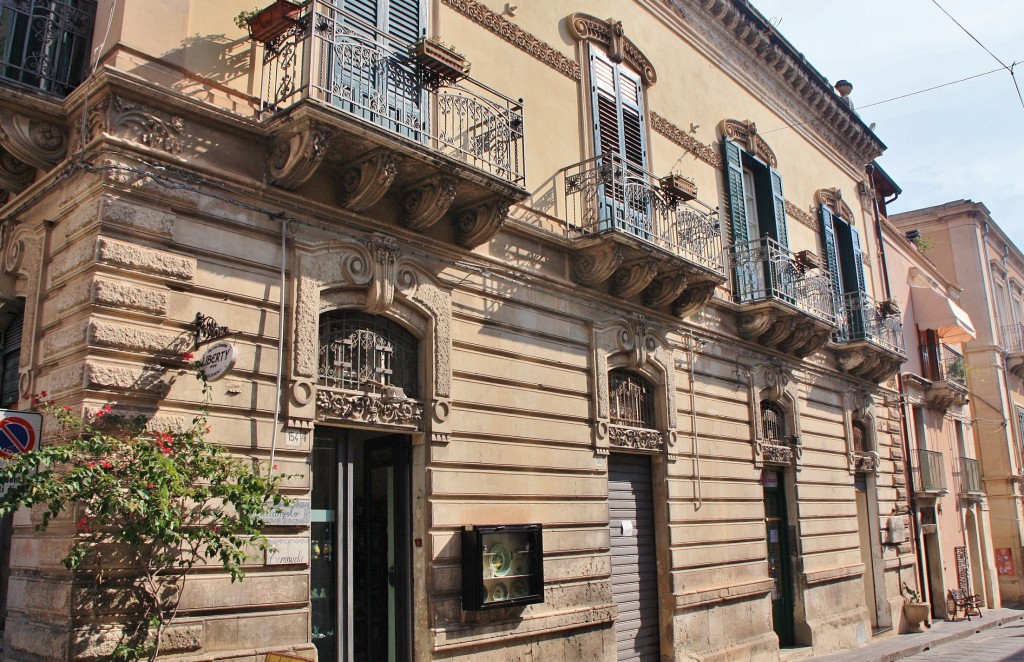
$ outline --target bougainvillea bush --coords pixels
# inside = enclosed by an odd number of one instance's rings
[[[145,419],[128,420],[114,415],[109,404],[92,416],[80,417],[69,408],[45,399],[45,392],[31,402],[46,416],[45,445],[0,464],[0,482],[10,485],[0,500],[0,517],[30,506],[37,530],[47,529],[61,514],[74,518],[75,539],[63,560],[64,566],[93,583],[92,613],[114,615],[124,628],[111,655],[112,659],[155,659],[164,633],[177,613],[185,577],[197,566],[214,564],[230,574],[232,581],[243,579],[245,563],[258,562],[269,546],[262,532],[267,511],[278,509],[285,501],[278,491],[282,476],[263,475],[258,466],[207,440],[209,432],[205,407],[186,430],[157,431],[147,428]]]

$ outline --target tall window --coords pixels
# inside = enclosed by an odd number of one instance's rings
[[[743,149],[738,142],[723,137],[723,146],[727,166],[726,182],[734,244],[741,244],[767,236],[788,250],[788,233],[786,221],[785,206],[781,174],[754,154]]]
[[[761,414],[762,430],[765,443],[778,446],[784,445],[788,443],[785,420],[785,414],[781,407],[776,403],[768,400],[761,401]]]
[[[610,158],[620,159],[640,170],[646,170],[647,160],[643,91],[640,77],[624,65],[614,63],[595,49],[591,49],[591,82],[596,151]]]
[[[866,293],[866,284],[862,258],[860,235],[851,222],[835,214],[823,204],[820,209],[820,218],[827,266],[833,279],[833,284],[838,295],[845,295],[853,293]]]
[[[862,454],[867,451],[867,436],[865,424],[861,421],[855,420],[852,425],[853,441],[853,453]]]
[[[997,320],[997,324],[1001,331],[1003,327],[1007,324],[1006,297],[1006,288],[1002,279],[993,275],[993,295]]]
[[[19,373],[20,355],[23,327],[23,312],[14,316],[0,335],[0,407],[8,408],[16,406],[19,398]]]

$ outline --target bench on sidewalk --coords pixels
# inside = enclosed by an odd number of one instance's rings
[[[981,604],[981,596],[976,594],[972,595],[968,595],[965,591],[958,589],[952,589],[948,591],[948,603],[953,605],[952,613],[954,622],[958,612],[962,612],[970,622],[972,614],[983,618],[980,610]]]

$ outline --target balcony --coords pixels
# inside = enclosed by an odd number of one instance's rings
[[[928,376],[931,380],[926,395],[929,405],[937,409],[946,410],[952,406],[963,406],[968,403],[967,364],[963,355],[943,344],[921,346],[922,363]]]
[[[852,375],[879,383],[892,377],[906,359],[904,346],[902,318],[900,312],[890,305],[883,306],[864,292],[851,292],[843,296],[835,339],[839,367]]]
[[[914,450],[911,455],[914,462],[912,469],[913,484],[915,491],[926,496],[941,496],[948,494],[943,465],[943,453],[925,450]]]
[[[976,498],[984,496],[984,491],[982,486],[980,460],[969,458],[960,458],[959,486],[959,492],[961,496],[968,498]]]
[[[63,0],[5,0],[0,6],[0,33],[3,39],[3,49],[0,53],[0,78],[40,92],[62,98],[80,84],[86,75],[90,57],[90,47],[96,12],[96,0],[78,0],[74,3]]]
[[[1010,371],[1020,379],[1024,379],[1024,324],[1012,324],[1014,325],[1003,326],[1001,330],[1001,345],[1006,353],[1007,366]]]
[[[830,274],[824,268],[797,260],[793,253],[771,238],[766,237],[736,244],[729,248],[729,258],[732,269],[734,300],[743,307],[738,319],[738,333],[743,337],[800,357],[808,356],[822,347],[836,328],[833,289]]]
[[[567,236],[574,248],[573,278],[583,285],[596,286],[610,279],[612,293],[620,299],[642,294],[644,304],[653,308],[671,306],[674,314],[686,316],[706,305],[717,286],[725,282],[720,226],[718,211],[696,199],[684,200],[662,187],[656,177],[614,155],[601,155],[563,169],[556,175],[556,189],[560,192],[565,215]]]
[[[459,244],[470,248],[488,240],[500,229],[511,203],[525,198],[523,156],[523,104],[467,77],[456,80],[440,77],[414,54],[415,44],[401,42],[363,22],[329,2],[313,0],[289,30],[266,45],[262,65],[262,103],[271,140],[268,164],[272,183],[287,189],[297,189],[323,167],[336,180],[342,205],[355,213],[365,211],[393,190],[400,223],[416,231],[426,231],[451,211],[452,233]]]

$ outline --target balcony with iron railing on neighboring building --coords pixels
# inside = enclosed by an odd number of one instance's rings
[[[0,36],[3,40],[3,48],[0,52],[0,78],[20,86],[58,97],[64,97],[81,83],[87,73],[90,57],[90,48],[97,6],[95,0],[3,0],[0,4]]]
[[[980,497],[984,495],[984,491],[981,476],[981,468],[979,460],[971,458],[959,458],[959,472],[958,476],[959,490],[959,494],[965,497]]]
[[[801,357],[813,353],[826,343],[836,327],[835,299],[831,276],[808,252],[795,254],[772,238],[764,237],[751,241],[738,243],[729,247],[728,254],[731,270],[734,300],[742,306],[738,321],[738,331],[741,336]]]
[[[613,294],[624,299],[641,294],[645,305],[655,308],[670,306],[676,315],[687,315],[706,304],[717,286],[725,282],[720,225],[718,210],[681,191],[666,186],[663,180],[615,155],[603,154],[562,169],[556,176],[556,189],[559,193],[567,235],[574,247],[573,278],[583,285],[597,286],[610,279]]]
[[[877,302],[865,292],[856,291],[843,294],[838,317],[838,329],[835,335],[839,366],[846,372],[871,381],[880,382],[890,378],[906,360],[901,312],[892,301]]]
[[[404,41],[375,28],[331,1],[312,0],[284,33],[266,42],[261,66],[263,112],[271,135],[270,180],[280,187],[294,189],[307,181],[323,162],[336,171],[341,185],[341,204],[354,212],[364,211],[391,191],[403,211],[401,224],[422,232],[453,211],[451,220],[456,243],[471,247],[489,239],[499,229],[512,202],[525,198],[523,104],[465,75],[469,67],[438,69],[422,48],[425,43],[455,53],[435,40]]]
[[[928,379],[926,396],[930,405],[936,408],[945,410],[952,406],[965,406],[968,401],[968,389],[967,382],[968,366],[963,355],[943,343],[921,344],[921,363],[925,374],[923,376]]]
[[[1024,324],[1017,324],[1002,326],[1000,337],[1000,345],[1006,354],[1007,368],[1020,379],[1024,379]]]
[[[916,492],[926,495],[941,496],[948,493],[944,468],[943,453],[925,450],[913,450],[912,455],[913,465],[912,469],[913,485]]]

